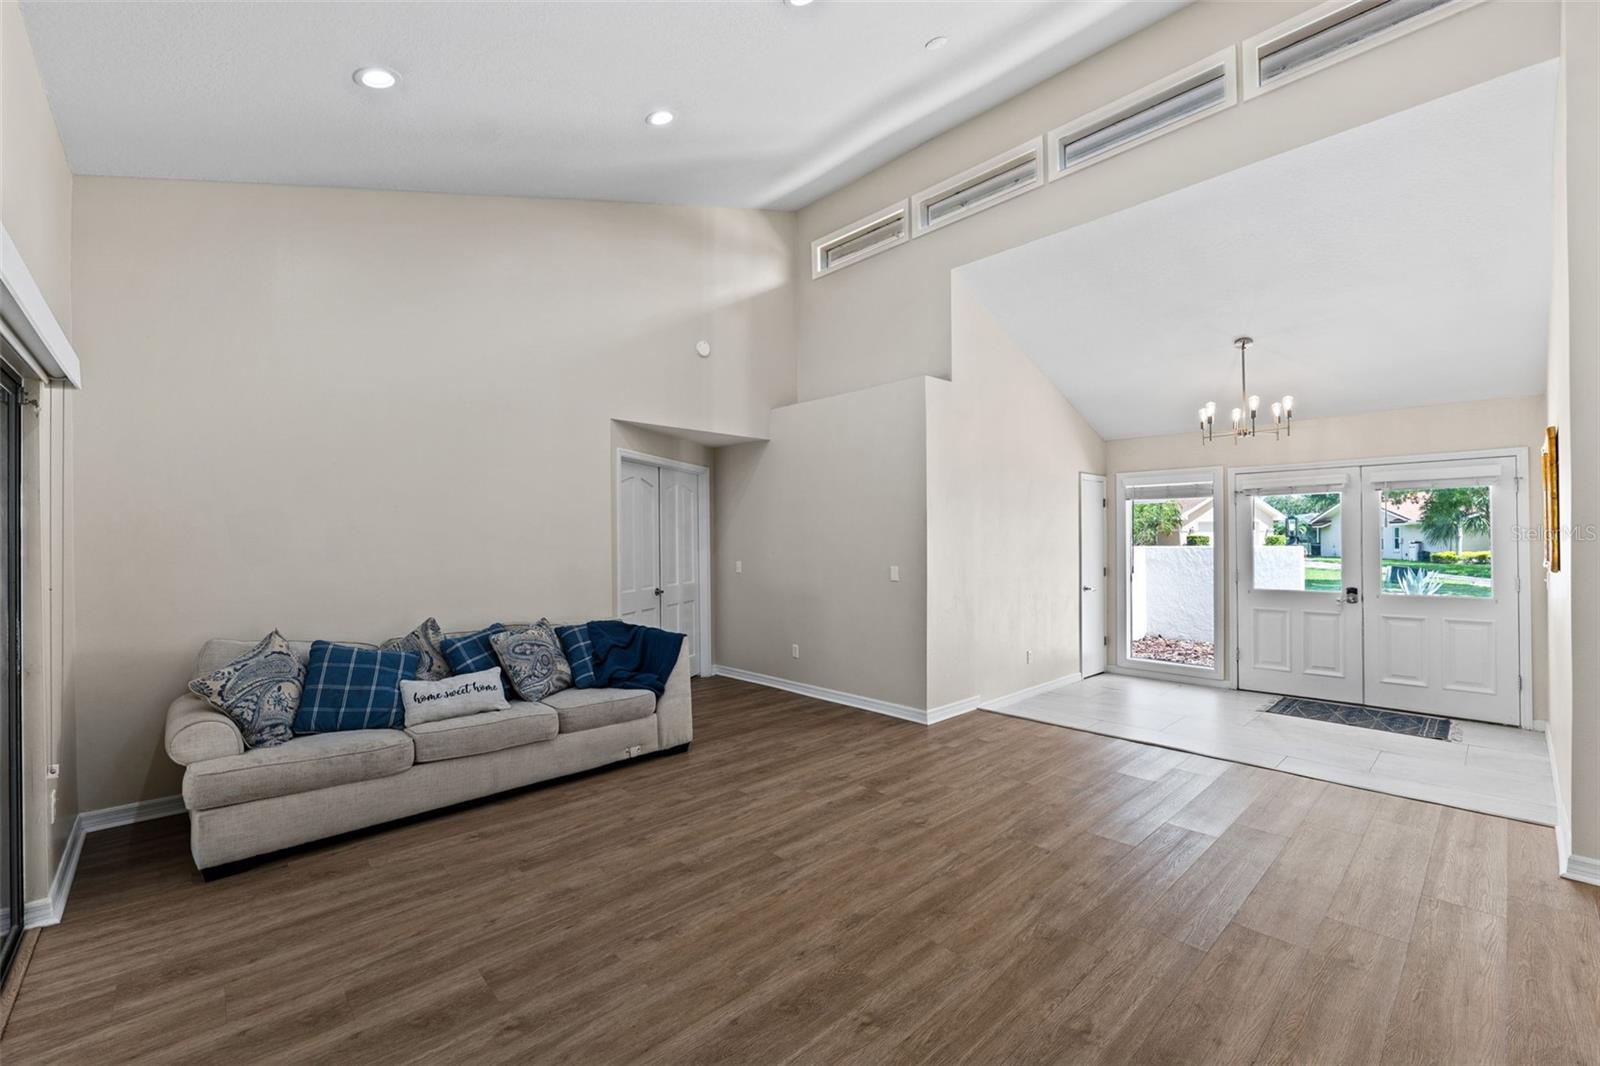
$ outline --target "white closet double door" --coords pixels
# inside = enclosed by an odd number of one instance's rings
[[[1520,483],[1514,458],[1491,457],[1253,473],[1237,478],[1232,532],[1236,548],[1238,685],[1245,689],[1514,725],[1520,724],[1525,667],[1521,661],[1521,553],[1517,538]],[[1299,545],[1268,544],[1269,534],[1289,519],[1270,502],[1309,498],[1319,506],[1294,517]],[[1459,520],[1454,532],[1424,521],[1435,493]],[[1466,566],[1447,553],[1470,552]]]
[[[684,651],[690,657],[691,674],[698,675],[701,628],[701,478],[694,472],[624,458],[619,465],[618,504],[618,614],[622,620],[685,634]]]

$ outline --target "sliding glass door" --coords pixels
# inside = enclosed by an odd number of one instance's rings
[[[24,910],[22,856],[22,759],[20,671],[20,403],[22,396],[21,383],[7,371],[0,369],[0,491],[0,531],[5,539],[0,548],[0,650],[0,984],[5,980],[20,940]]]

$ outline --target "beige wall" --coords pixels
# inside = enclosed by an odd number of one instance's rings
[[[926,703],[927,609],[927,379],[917,378],[778,409],[772,413],[770,441],[719,449],[713,473],[717,663],[922,710]],[[889,581],[889,566],[900,567],[900,581]],[[800,644],[800,659],[790,656],[793,644]]]
[[[1303,2],[1224,2],[1196,3],[940,136],[799,212],[798,232],[799,395],[804,400],[919,374],[950,375],[950,273],[951,269],[1558,54],[1559,5],[1535,0],[1493,0],[1201,121],[837,273],[812,281],[803,261],[811,240],[1203,58],[1311,5]]]
[[[1552,285],[1547,357],[1545,422],[1558,428],[1558,453],[1571,447],[1572,410],[1570,388],[1570,338],[1566,136],[1567,50],[1564,38],[1562,67],[1558,85],[1553,207]],[[1570,836],[1572,800],[1572,772],[1573,696],[1572,569],[1570,560],[1560,571],[1542,574],[1546,598],[1546,638],[1543,654],[1546,682],[1545,702],[1550,745],[1554,762],[1559,806]],[[1572,466],[1571,456],[1561,455],[1559,466],[1559,497],[1571,504]],[[1559,529],[1563,552],[1572,551],[1572,538]],[[1544,501],[1542,484],[1537,498],[1542,506]]]
[[[928,553],[928,706],[936,707],[974,696],[990,700],[1079,671],[1078,474],[1105,470],[1105,446],[1089,425],[957,277],[952,282],[952,378],[934,382],[928,413]]]
[[[1536,478],[1545,414],[1544,397],[1525,398],[1422,407],[1352,416],[1296,419],[1291,437],[1280,439],[1263,438],[1236,445],[1230,442],[1202,444],[1197,433],[1110,441],[1105,447],[1109,473],[1219,466],[1226,471],[1234,467],[1345,461],[1510,447],[1528,448],[1531,474]],[[1547,665],[1537,651],[1545,646],[1546,605],[1542,582],[1538,581],[1539,552],[1532,550],[1529,574],[1532,635],[1536,652],[1533,665],[1534,709],[1536,718],[1543,718],[1548,685]],[[1231,660],[1233,612],[1231,583],[1227,584],[1223,647],[1218,648]],[[1297,402],[1303,407],[1313,389],[1297,390]],[[1538,501],[1530,496],[1530,520],[1538,516]],[[1114,620],[1115,604],[1107,604]],[[1529,490],[1537,495],[1536,480]]]
[[[1600,654],[1600,543],[1595,532],[1600,529],[1600,440],[1600,9],[1590,2],[1565,4],[1562,31],[1563,79],[1563,176],[1558,204],[1565,209],[1566,272],[1556,274],[1556,285],[1565,281],[1566,293],[1556,296],[1555,326],[1566,317],[1565,338],[1553,336],[1548,416],[1560,432],[1563,570],[1550,581],[1551,655],[1570,657],[1570,727],[1553,731],[1558,773],[1571,821],[1571,850],[1577,855],[1600,862]]]
[[[73,628],[72,435],[76,398],[72,390],[31,381],[27,389],[40,403],[23,414],[23,623],[25,632],[23,674],[25,894],[30,901],[46,896],[78,808],[72,681]],[[72,337],[71,239],[73,182],[44,92],[17,2],[0,0],[0,219],[64,331]],[[50,818],[50,788],[45,768],[58,764],[55,819]]]
[[[78,435],[81,794],[85,810],[176,793],[180,775],[161,751],[164,707],[181,691],[206,636],[255,637],[276,626],[292,636],[373,639],[403,632],[431,613],[451,628],[511,617],[608,614],[613,606],[613,448],[645,439],[613,425],[614,418],[750,436],[765,436],[770,408],[793,399],[790,216],[762,212],[198,183],[79,178],[73,229],[77,344],[95,355]],[[711,359],[695,354],[698,339],[713,343]]]

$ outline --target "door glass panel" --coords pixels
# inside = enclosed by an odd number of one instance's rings
[[[1251,496],[1252,587],[1257,590],[1338,592],[1342,585],[1342,493],[1332,492],[1294,495],[1263,494]]]
[[[1491,488],[1485,484],[1439,488],[1389,489],[1380,492],[1377,522],[1382,595],[1415,596],[1491,597],[1493,593],[1491,546]]]
[[[1214,502],[1213,496],[1130,501],[1129,526],[1131,563],[1129,613],[1131,658],[1141,660],[1207,668],[1215,667]]]

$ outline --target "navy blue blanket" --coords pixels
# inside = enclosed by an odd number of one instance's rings
[[[595,674],[594,687],[651,690],[659,699],[678,660],[684,635],[655,628],[639,626],[615,620],[590,621],[586,627],[592,650]]]

